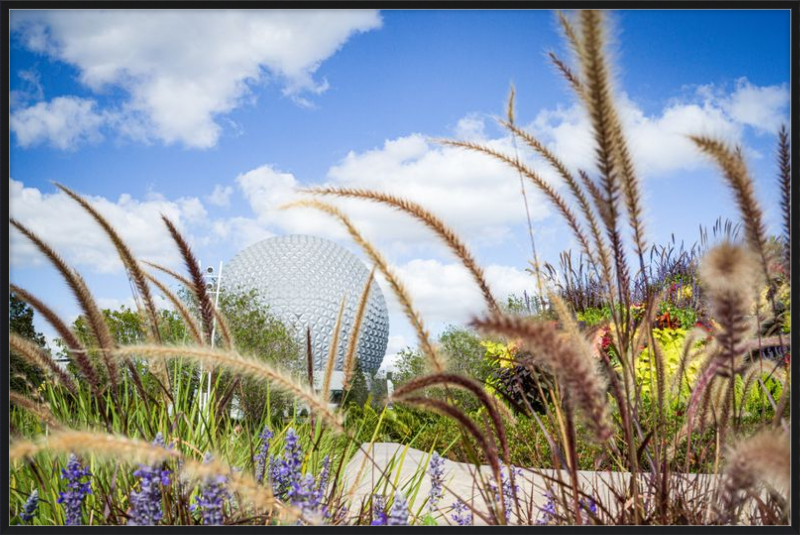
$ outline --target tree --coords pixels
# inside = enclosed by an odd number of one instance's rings
[[[355,360],[355,365],[350,383],[349,388],[344,394],[344,399],[347,404],[354,403],[360,406],[365,405],[369,399],[370,393],[365,375],[357,358]]]
[[[106,309],[100,310],[116,344],[121,345],[131,345],[147,343],[149,331],[142,313],[123,305],[117,310]],[[177,311],[166,309],[157,310],[160,337],[163,344],[170,345],[185,344],[189,333],[183,319]],[[84,316],[80,315],[72,324],[72,329],[81,343],[88,348],[96,347],[95,341]],[[179,373],[183,375],[182,381],[198,384],[197,364],[181,363],[172,360],[168,365],[169,374],[173,378],[177,366],[181,366]],[[150,374],[146,373],[150,365],[134,357],[133,361],[146,389],[152,393],[161,389]],[[105,367],[98,352],[90,349],[89,356],[96,370],[104,374]],[[66,356],[66,350],[57,339],[56,343],[61,349],[61,354]],[[79,375],[71,362],[69,368],[75,376]],[[131,373],[123,367],[119,373],[128,374]]]
[[[20,299],[15,294],[9,293],[9,330],[33,342],[39,346],[46,349],[46,340],[43,334],[36,331],[33,323],[34,311],[29,305]],[[27,377],[32,384],[37,386],[43,382],[44,378],[43,372],[30,364],[17,354],[10,352],[10,386],[11,390],[22,392],[28,390],[25,381],[20,375]]]
[[[481,343],[481,338],[473,331],[451,325],[441,334],[439,340],[440,350],[445,357],[448,371],[469,377],[479,382],[484,382],[487,376],[491,373],[493,366],[485,357],[486,350]]]
[[[270,313],[269,308],[261,304],[255,290],[247,292],[228,292],[220,295],[219,307],[226,319],[237,349],[241,353],[266,362],[307,381],[306,373],[305,352],[298,340],[296,334]],[[294,399],[286,393],[278,392],[262,382],[251,379],[242,378],[238,389],[241,408],[247,419],[255,423],[260,421],[269,400],[269,406],[273,415],[292,405]],[[226,372],[219,380],[218,392],[223,393],[230,389],[234,376]]]
[[[397,358],[394,365],[393,382],[396,387],[401,385],[414,378],[424,375],[428,373],[428,367],[425,356],[419,351],[410,347],[406,347],[398,353]]]
[[[437,346],[440,354],[445,362],[447,372],[466,376],[483,384],[495,368],[485,356],[486,350],[481,343],[481,338],[474,332],[468,329],[451,325],[440,335]],[[417,350],[410,348],[404,348],[398,355],[393,376],[395,386],[399,386],[415,378],[431,373],[429,365],[425,356]],[[450,389],[450,398],[458,402],[463,410],[473,410],[479,408],[479,403],[473,395],[460,389]],[[444,396],[444,389],[437,387],[425,389],[428,394],[440,398]]]

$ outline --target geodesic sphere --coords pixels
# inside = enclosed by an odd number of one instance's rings
[[[268,306],[270,313],[295,330],[304,348],[306,327],[310,327],[315,370],[325,369],[341,302],[345,300],[334,370],[341,371],[362,293],[370,271],[359,258],[334,242],[308,235],[288,235],[263,240],[240,251],[223,269],[222,284],[226,291],[256,291],[261,303]],[[357,346],[357,358],[363,373],[370,373],[378,369],[384,357],[388,343],[389,323],[386,302],[378,284],[373,280],[360,330],[360,335]]]

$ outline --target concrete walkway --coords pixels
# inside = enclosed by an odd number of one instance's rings
[[[429,511],[425,503],[430,491],[430,478],[427,472],[429,453],[394,443],[373,443],[371,454],[374,463],[366,460],[363,452],[358,452],[345,469],[344,488],[349,490],[358,477],[360,482],[353,492],[353,513],[357,514],[358,505],[368,500],[376,485],[387,498],[393,496],[392,485],[386,485],[386,478],[381,475],[387,472],[389,480],[407,495],[413,520],[415,516],[424,517]],[[474,465],[444,460],[444,495],[432,515],[440,526],[451,524],[452,504],[458,499],[470,504],[479,512],[487,513],[486,501],[475,483],[476,469]],[[512,512],[510,524],[531,524],[541,517],[540,509],[548,502],[545,493],[553,478],[560,478],[569,484],[569,475],[568,471],[522,469],[518,478],[520,510]],[[606,522],[611,522],[607,514],[616,515],[619,506],[612,491],[627,495],[630,473],[579,471],[579,485],[582,491],[593,497],[599,502],[613,509],[607,513],[598,510],[598,516]],[[671,483],[671,496],[688,501],[701,497],[715,485],[716,476],[701,474],[674,474]],[[490,467],[483,465],[479,473],[488,480],[492,478]],[[486,521],[476,514],[473,521],[477,525],[485,525]],[[646,485],[646,476],[640,476],[641,484]],[[369,448],[369,444],[364,444],[364,449]]]

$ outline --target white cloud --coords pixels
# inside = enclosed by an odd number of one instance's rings
[[[237,176],[236,182],[255,214],[258,226],[280,229],[284,232],[311,234],[334,239],[346,237],[346,233],[339,225],[333,224],[330,217],[317,211],[300,209],[280,210],[281,206],[304,197],[296,191],[301,185],[293,175],[279,170],[270,165],[264,165]]]
[[[37,101],[44,99],[44,91],[41,82],[41,76],[35,68],[26,70],[22,70],[17,73],[21,81],[21,88],[9,92],[9,108],[16,109],[21,106],[32,100]]]
[[[230,206],[230,197],[233,191],[232,186],[224,186],[217,184],[214,189],[211,195],[206,197],[206,201],[210,204],[226,208]]]
[[[455,137],[460,140],[479,142],[486,140],[485,125],[484,120],[476,114],[471,114],[459,120],[454,131]]]
[[[460,149],[431,144],[420,135],[415,134],[385,142],[382,147],[361,153],[351,152],[328,172],[326,186],[361,188],[395,194],[421,204],[450,226],[471,245],[496,244],[508,239],[514,226],[525,222],[525,208],[519,192],[519,177],[507,166],[483,155]],[[280,206],[308,196],[297,191],[304,186],[293,174],[279,170],[270,165],[265,165],[237,176],[236,181],[260,224],[283,232],[313,234],[332,239],[348,238],[345,229],[329,216],[313,209],[294,208],[280,211]],[[364,236],[378,245],[391,257],[442,249],[436,236],[414,219],[389,207],[362,200],[325,197],[325,201],[341,207]],[[541,195],[528,184],[529,201],[534,222],[543,219],[549,212]],[[509,139],[485,140],[496,149],[513,154]],[[549,170],[543,175],[551,177]],[[476,124],[473,129],[482,130]]]
[[[123,267],[111,242],[91,216],[73,200],[63,193],[43,193],[38,189],[24,186],[22,182],[9,179],[9,203],[10,215],[38,234],[72,265],[88,267],[95,272],[106,273],[120,272]],[[206,214],[201,202],[195,198],[183,198],[173,201],[166,200],[158,195],[151,195],[148,200],[139,201],[123,193],[116,202],[100,197],[84,196],[111,224],[129,246],[136,257],[174,266],[180,265],[180,256],[161,219],[162,213],[171,219],[183,233],[187,225],[201,223]],[[32,243],[17,232],[12,230],[10,240],[10,263],[16,267],[44,263],[44,259]]]
[[[413,303],[430,329],[448,324],[465,324],[473,317],[486,311],[486,304],[478,287],[467,270],[459,263],[446,263],[430,259],[415,259],[395,267],[398,278],[407,288]],[[532,291],[533,283],[531,276],[523,270],[510,266],[492,264],[485,267],[486,280],[497,302],[504,302],[510,293],[521,295],[524,290]],[[394,295],[388,292],[384,292],[393,322],[407,322]],[[383,282],[381,288],[389,288]]]
[[[789,98],[787,86],[754,86],[744,79],[739,79],[735,91],[728,93],[714,86],[701,86],[691,99],[671,103],[658,114],[648,115],[624,94],[616,99],[636,168],[645,176],[665,175],[676,171],[689,170],[710,164],[687,137],[692,134],[714,136],[733,143],[741,143],[746,127],[752,127],[758,132],[775,132],[781,123],[786,121]],[[594,148],[588,116],[580,106],[541,111],[530,125],[531,130],[554,150],[572,169],[594,170]]]
[[[178,143],[195,148],[207,148],[216,145],[221,129],[216,118],[247,102],[251,84],[264,83],[267,74],[281,82],[285,94],[302,100],[302,92],[318,94],[327,89],[327,81],[314,81],[314,75],[321,63],[334,54],[353,34],[379,28],[382,20],[377,12],[366,10],[307,11],[297,10],[222,10],[171,11],[153,10],[74,11],[55,10],[51,11],[19,11],[12,13],[12,27],[29,50],[46,54],[77,67],[81,82],[95,92],[103,92],[112,87],[121,87],[131,97],[115,115],[115,125],[133,138],[151,137],[167,144]]]
[[[419,203],[440,218],[466,240],[474,244],[503,242],[512,227],[525,221],[525,210],[520,193],[519,176],[507,165],[485,155],[462,149],[430,144],[422,135],[414,134],[385,142],[383,147],[358,154],[351,151],[341,162],[330,169],[328,175],[330,185],[374,190],[397,195]],[[367,235],[385,241],[400,241],[427,243],[435,240],[431,233],[405,215],[395,214],[393,210],[361,201],[347,204],[349,213],[361,223]],[[528,184],[529,200],[533,221],[539,221],[549,214],[544,198]],[[488,146],[507,154],[514,154],[509,137],[484,140]],[[467,123],[460,123],[459,130],[467,130],[476,135],[484,129],[471,119]],[[547,169],[543,174],[547,179],[552,176]]]
[[[92,100],[70,97],[58,97],[48,102],[41,101],[32,106],[14,111],[10,118],[10,128],[16,134],[18,145],[26,147],[44,142],[63,150],[74,150],[81,144],[86,142],[93,143],[102,140],[100,129],[105,120],[102,114],[98,113],[96,103]]]
[[[777,133],[781,125],[788,122],[788,106],[790,97],[788,85],[759,87],[753,85],[743,77],[737,81],[735,90],[728,99],[723,100],[722,104],[731,117],[740,123],[750,126],[761,132]]]
[[[232,243],[238,251],[257,242],[276,235],[257,221],[251,218],[239,217],[234,217],[229,219],[221,219],[217,220],[212,223],[212,232],[215,237]]]

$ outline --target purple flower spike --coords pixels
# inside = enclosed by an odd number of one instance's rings
[[[25,522],[28,523],[32,521],[39,503],[39,496],[38,489],[34,489],[31,493],[23,506],[23,510],[20,514],[20,518]]]
[[[452,520],[457,524],[463,526],[473,524],[473,514],[467,505],[459,500],[452,504],[452,510],[453,514],[451,516]]]
[[[537,525],[547,525],[555,518],[556,514],[556,509],[555,498],[552,492],[549,489],[545,494],[548,500],[546,504],[540,509],[541,514],[537,520]]]
[[[66,469],[62,469],[62,474],[61,478],[67,480],[67,490],[60,493],[57,503],[63,504],[65,511],[65,525],[82,525],[82,503],[86,496],[92,493],[91,486],[88,480],[92,475],[89,471],[88,467],[83,467],[75,455],[71,454],[68,461]],[[87,482],[80,481],[84,478],[88,479]]]
[[[443,496],[444,459],[434,452],[430,461],[429,468],[429,472],[431,480],[431,487],[429,496],[428,507],[429,511],[434,511],[438,502]]]
[[[372,512],[373,520],[371,525],[378,525],[382,526],[387,524],[388,519],[385,510],[385,501],[383,495],[373,495],[372,502]]]
[[[128,525],[158,525],[163,517],[162,502],[162,487],[170,484],[170,471],[161,469],[161,464],[151,466],[139,465],[139,469],[134,472],[134,476],[140,478],[140,490],[131,492],[130,498],[131,508]],[[164,447],[165,443],[160,431],[152,442],[153,446]]]
[[[260,436],[262,440],[262,444],[258,454],[255,457],[256,464],[255,475],[257,482],[262,483],[266,472],[266,465],[268,456],[270,441],[273,436],[273,434],[267,425],[265,426]]]
[[[408,525],[409,511],[407,500],[402,493],[397,493],[395,496],[394,502],[388,516],[387,525]]]
[[[582,508],[593,515],[597,515],[597,506],[596,502],[592,496],[587,499],[581,499],[580,502],[581,508]]]
[[[223,476],[217,476],[215,477],[207,478],[204,486],[200,490],[200,494],[195,498],[195,503],[192,507],[192,511],[201,510],[202,520],[204,525],[222,525],[223,521],[223,502],[229,496],[224,486],[227,479]],[[212,457],[210,453],[206,453],[204,460],[205,463],[211,462]]]
[[[276,495],[285,498],[289,497],[289,493],[297,494],[298,488],[302,483],[302,469],[303,455],[302,450],[298,442],[298,438],[294,430],[291,427],[287,432],[283,458],[275,463],[276,465],[273,471],[273,479],[274,491]]]

